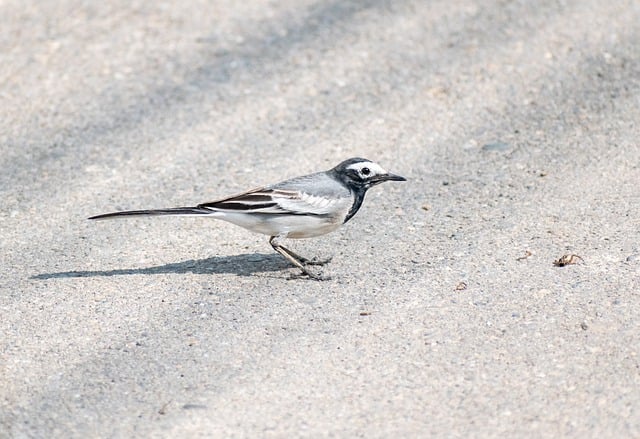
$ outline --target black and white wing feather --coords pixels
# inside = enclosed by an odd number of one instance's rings
[[[288,190],[269,188],[258,188],[247,192],[223,199],[198,205],[197,210],[208,210],[212,212],[231,212],[251,214],[296,215],[310,215],[319,216],[328,215],[333,212],[335,205],[342,200],[309,194],[296,190]]]

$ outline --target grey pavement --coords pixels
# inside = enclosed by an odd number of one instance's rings
[[[369,437],[640,437],[640,3],[632,0],[346,1],[34,1],[2,0],[0,8],[0,437]],[[334,256],[325,282],[288,279],[295,270],[269,248],[267,239],[221,221],[193,218],[156,218],[91,223],[86,217],[119,209],[169,207],[202,202],[300,174],[327,169],[350,156],[366,156],[410,181],[373,188],[357,216],[339,231],[321,238],[288,242],[306,256]],[[575,254],[576,265],[554,266],[558,257]]]

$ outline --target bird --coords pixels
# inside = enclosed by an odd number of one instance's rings
[[[317,237],[336,230],[351,219],[361,207],[367,191],[372,187],[387,181],[407,181],[404,177],[388,172],[377,163],[360,157],[354,157],[343,161],[330,170],[296,177],[273,184],[259,187],[234,195],[189,207],[179,207],[159,209],[121,211],[91,216],[89,220],[98,220],[127,217],[173,215],[204,216],[226,221],[251,231],[269,236],[269,243],[273,249],[301,271],[300,275],[317,280],[327,279],[307,268],[313,265],[322,266],[329,262],[331,258],[325,260],[307,259],[280,244],[280,240],[285,238],[298,239]]]

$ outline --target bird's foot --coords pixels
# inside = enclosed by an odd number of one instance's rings
[[[300,261],[303,265],[308,266],[306,265],[315,266],[323,266],[331,262],[331,261],[333,257],[330,257],[325,259],[312,258],[314,259],[300,258]]]
[[[302,272],[296,274],[292,274],[289,276],[289,280],[301,279],[304,278],[319,281],[326,281],[331,279],[331,277],[329,276],[325,276],[321,274],[317,274],[303,268]]]

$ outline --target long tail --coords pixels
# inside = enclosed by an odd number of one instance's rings
[[[176,208],[145,210],[124,211],[102,214],[94,216],[87,219],[96,220],[107,219],[126,216],[149,216],[172,215],[200,215],[211,214],[213,210],[196,207],[178,207]]]

